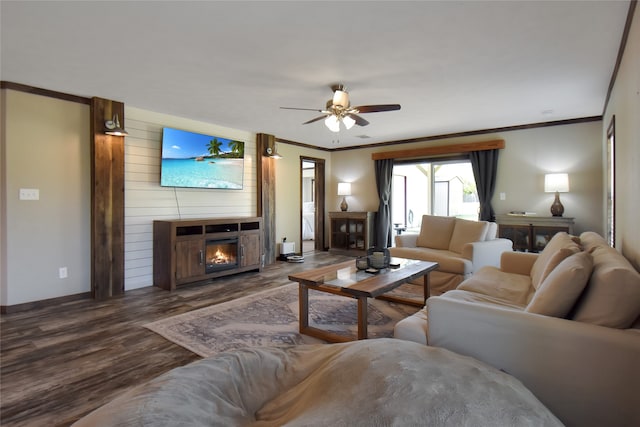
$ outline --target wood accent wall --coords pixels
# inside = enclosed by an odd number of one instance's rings
[[[275,147],[275,136],[267,134],[257,133],[256,140],[257,151],[256,155],[259,160],[256,162],[257,166],[257,192],[258,210],[257,215],[263,217],[264,237],[264,244],[265,264],[270,264],[274,263],[276,259],[275,216],[275,192],[276,188],[275,175],[275,163],[278,160],[264,156],[267,147]]]
[[[124,137],[105,135],[105,120],[111,120],[114,114],[118,114],[120,123],[124,129],[125,120],[123,103],[95,97],[91,101],[91,169],[92,191],[91,197],[92,245],[92,254],[91,293],[94,298],[103,299],[124,293]]]
[[[477,151],[499,149],[504,149],[505,145],[504,140],[493,140],[473,143],[456,144],[439,146],[425,147],[392,151],[372,153],[372,160],[393,159],[402,159],[426,157],[441,155],[466,153],[473,151]]]

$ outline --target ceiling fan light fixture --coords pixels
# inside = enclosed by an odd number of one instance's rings
[[[339,124],[340,123],[338,117],[332,114],[332,115],[327,116],[327,117],[324,121],[325,125],[333,132],[339,132],[340,129]]]
[[[344,125],[347,130],[351,129],[354,125],[355,124],[355,120],[351,117],[347,115],[342,118],[342,121]]]
[[[335,90],[333,98],[333,105],[335,106],[339,106],[345,109],[349,107],[350,104],[349,101],[348,93],[342,90]]]

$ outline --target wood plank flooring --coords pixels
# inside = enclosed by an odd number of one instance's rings
[[[141,326],[150,322],[289,283],[288,274],[345,260],[350,258],[323,252],[305,253],[305,262],[299,264],[279,262],[265,267],[262,272],[251,272],[218,279],[204,284],[187,285],[171,292],[152,287],[128,291],[123,295],[104,301],[84,299],[18,313],[4,314],[0,318],[0,425],[5,426],[66,426],[130,388],[171,369],[201,358]]]

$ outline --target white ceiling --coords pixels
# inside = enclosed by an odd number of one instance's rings
[[[601,115],[623,32],[630,1],[373,1],[224,2],[218,1],[43,2],[2,0],[0,4],[1,22],[1,79],[86,97],[98,96],[123,102],[127,105],[248,131],[272,134],[279,138],[322,147],[331,148]],[[372,124],[333,134],[320,121],[302,126],[318,112],[283,110],[279,106],[323,109],[334,83],[345,83],[353,105],[400,103],[400,111],[362,114]]]

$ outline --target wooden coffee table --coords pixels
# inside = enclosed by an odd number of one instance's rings
[[[356,268],[355,260],[346,261],[341,263],[289,275],[289,280],[299,282],[299,332],[305,334],[331,342],[340,342],[351,341],[351,338],[340,335],[309,326],[309,289],[320,291],[357,299],[357,339],[367,339],[368,298],[376,298],[423,307],[429,295],[429,273],[439,267],[439,263],[399,258],[392,258],[392,263],[401,264],[396,268],[390,268],[382,270],[377,274],[371,274]],[[418,277],[425,277],[423,286],[424,298],[419,301],[386,294],[392,290]]]

